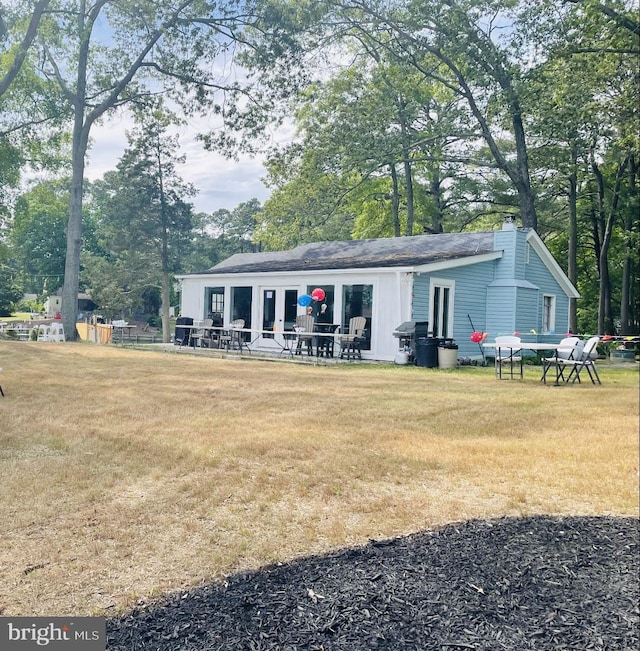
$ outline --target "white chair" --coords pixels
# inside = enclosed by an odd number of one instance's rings
[[[37,327],[37,341],[49,341],[50,331],[50,326],[42,324]]]
[[[556,366],[556,384],[561,378],[564,382],[564,370],[563,361],[571,359],[577,359],[581,355],[584,344],[579,337],[573,336],[564,338],[560,341],[556,350],[556,354],[552,357],[542,357],[543,369],[543,374],[541,380],[546,384],[547,373],[552,367]]]
[[[49,341],[58,342],[64,342],[65,338],[63,324],[60,322],[55,322],[51,324],[49,331]]]
[[[581,384],[580,374],[585,368],[591,380],[592,384],[602,384],[598,374],[595,362],[597,355],[596,349],[600,339],[597,335],[587,340],[582,351],[579,356],[575,355],[576,359],[559,359],[557,362],[565,368],[571,368],[569,375],[565,381],[569,382],[573,376],[573,383],[577,381]]]
[[[520,337],[514,336],[497,336],[495,340],[495,373],[501,380],[503,376],[502,369],[504,364],[509,365],[509,375],[510,379],[514,379],[514,370],[515,366],[519,365],[520,379],[523,379],[523,361],[521,353],[521,341]]]

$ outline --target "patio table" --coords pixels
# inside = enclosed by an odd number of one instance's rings
[[[522,341],[512,347],[502,344],[498,346],[495,342],[483,344],[483,348],[490,349],[494,349],[498,347],[505,349],[518,350],[530,350],[534,352],[546,351],[551,352],[557,357],[558,350],[560,343],[531,342],[524,342]],[[560,373],[558,365],[556,363],[556,378],[553,386],[559,386]],[[540,379],[542,381],[546,384],[546,374],[543,368],[543,373]]]

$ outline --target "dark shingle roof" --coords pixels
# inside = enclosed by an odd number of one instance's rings
[[[412,266],[455,259],[493,252],[494,232],[468,232],[406,237],[343,241],[334,241],[304,244],[288,251],[236,254],[203,273],[212,274],[249,273],[378,267]]]

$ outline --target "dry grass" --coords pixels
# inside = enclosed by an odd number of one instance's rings
[[[358,364],[331,367],[209,358],[88,345],[0,342],[1,381],[7,397],[0,400],[0,503],[2,544],[0,548],[0,613],[6,615],[108,615],[149,597],[216,579],[233,572],[383,537],[390,537],[464,519],[527,514],[638,514],[638,370],[600,366],[604,385],[540,386],[538,368],[528,368],[525,382],[495,381],[492,369],[465,368],[458,371]]]

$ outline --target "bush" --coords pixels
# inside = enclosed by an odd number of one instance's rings
[[[148,325],[154,328],[161,328],[162,324],[162,320],[160,316],[158,315],[151,315],[147,320]]]
[[[5,265],[0,265],[0,316],[11,316],[18,301],[22,298],[23,294],[21,290],[15,282],[12,276],[11,270]]]

